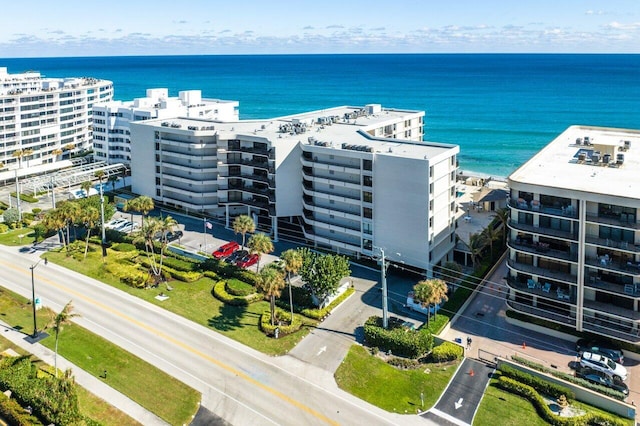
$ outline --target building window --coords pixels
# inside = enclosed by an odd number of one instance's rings
[[[433,226],[433,217],[430,217],[429,220],[429,227],[432,228]]]
[[[372,187],[372,177],[370,176],[363,176],[363,185],[368,187]]]
[[[368,250],[372,250],[372,241],[368,239],[364,239],[363,242],[363,249]]]
[[[161,191],[158,187],[156,190],[156,194],[159,198],[161,195]]]
[[[156,177],[155,179],[156,183],[156,185],[161,185],[161,181],[160,177]]]
[[[429,193],[432,194],[433,194],[434,190],[434,185],[435,184],[431,183],[429,185]]]
[[[430,200],[429,203],[429,210],[432,211],[433,211],[434,205],[434,200]]]
[[[372,223],[367,222],[363,222],[362,225],[362,232],[366,234],[372,234]]]
[[[432,165],[429,170],[429,177],[432,178],[434,177],[434,168]]]
[[[372,160],[368,160],[367,159],[363,160],[363,169],[369,171],[373,170],[372,169]]]
[[[365,218],[372,219],[372,209],[367,207],[364,207],[363,210],[363,215]]]
[[[372,203],[372,193],[367,191],[363,191],[363,201],[368,203]]]

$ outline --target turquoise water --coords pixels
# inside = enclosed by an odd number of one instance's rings
[[[180,90],[201,89],[204,96],[240,101],[240,118],[267,118],[340,105],[363,105],[369,103],[380,103],[386,107],[426,110],[425,132],[427,140],[461,145],[460,168],[496,176],[506,176],[571,124],[640,128],[640,55],[460,54],[402,55],[305,55],[113,57],[0,59],[0,66],[8,67],[10,73],[37,70],[49,77],[89,76],[113,80],[116,99],[126,100],[144,96],[147,87],[168,87],[173,97]]]

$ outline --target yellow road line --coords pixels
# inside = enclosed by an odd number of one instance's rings
[[[204,359],[258,387],[302,410],[310,414],[324,422],[333,425],[339,424],[313,409],[275,389],[260,382],[240,371],[192,347],[177,340],[171,336],[157,329],[147,325],[107,305],[88,297],[81,293],[60,285],[53,281],[47,278],[40,277],[37,279],[47,282],[52,286],[72,294],[79,298],[99,307],[162,338]],[[12,264],[3,263],[8,267],[13,269],[26,276],[23,268],[19,268]]]

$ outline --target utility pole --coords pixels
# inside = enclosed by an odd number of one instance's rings
[[[19,216],[19,221],[23,220],[22,219],[21,203],[20,196],[20,191],[18,173],[18,169],[16,169],[15,172],[16,190],[16,194],[17,208]]]
[[[381,253],[381,274],[382,296],[382,300],[383,322],[383,328],[388,328],[388,295],[386,277],[386,266],[384,249],[377,247]]]
[[[35,286],[34,271],[39,264],[42,260],[41,258],[38,262],[29,267],[31,271],[32,296],[33,323],[33,331],[32,338],[34,342],[38,339],[39,335],[37,328],[36,309]],[[49,262],[46,258],[44,259],[45,265]]]
[[[52,197],[52,208],[55,208],[56,204],[55,197],[55,190],[54,181],[54,177],[53,174],[50,178],[50,186]]]

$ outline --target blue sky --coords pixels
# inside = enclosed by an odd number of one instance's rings
[[[640,0],[447,0],[399,0],[395,1],[331,0],[235,0],[231,1],[205,0],[139,0],[98,2],[67,0],[57,2],[34,0],[26,3],[15,1],[2,2],[1,12],[3,17],[0,29],[0,57],[101,56],[124,55],[203,54],[359,53],[521,52],[582,53],[640,53]]]

